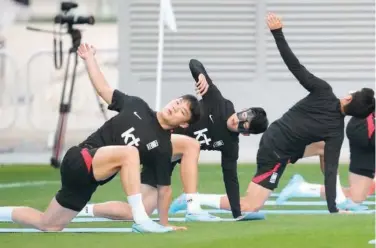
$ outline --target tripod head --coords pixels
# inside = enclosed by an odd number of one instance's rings
[[[73,2],[62,2],[60,7],[61,13],[54,17],[54,30],[52,31],[35,28],[31,27],[27,27],[28,30],[48,33],[52,33],[54,36],[53,42],[54,52],[54,61],[55,69],[61,69],[63,64],[63,47],[62,36],[67,34],[71,36],[72,44],[69,50],[69,53],[75,53],[81,43],[82,34],[80,30],[73,27],[76,24],[85,24],[94,25],[95,21],[94,16],[77,16],[70,14],[71,10],[78,7],[78,4]],[[58,23],[60,31],[57,32],[55,29]],[[66,32],[62,32],[63,26],[66,26]],[[58,41],[56,37],[58,37]]]

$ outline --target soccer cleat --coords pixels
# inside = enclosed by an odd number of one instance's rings
[[[169,214],[176,214],[178,211],[185,210],[187,209],[187,205],[184,194],[183,194],[174,200],[170,206],[169,210]]]
[[[298,192],[298,186],[302,183],[304,182],[304,178],[300,175],[299,174],[295,174],[290,180],[286,187],[283,189],[276,200],[276,204],[278,205],[282,205],[285,201],[292,197],[303,197],[305,196],[299,193]]]
[[[265,214],[260,212],[246,212],[244,213],[240,216],[237,218],[236,217],[236,221],[242,221],[259,220],[264,220],[265,218]]]
[[[346,199],[346,200],[336,205],[339,210],[352,211],[354,212],[359,211],[363,211],[368,210],[368,207],[360,204],[355,203],[350,199]]]
[[[151,220],[149,220],[139,224],[133,224],[132,227],[132,232],[139,233],[165,233],[173,231],[172,227],[166,227],[159,224]]]
[[[188,222],[217,222],[221,221],[221,218],[210,214],[208,212],[202,211],[203,212],[195,213],[187,213],[185,217],[185,221]]]

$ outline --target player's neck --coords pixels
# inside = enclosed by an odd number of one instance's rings
[[[162,129],[167,130],[169,130],[173,128],[174,127],[172,127],[166,123],[163,117],[162,118],[162,113],[158,111],[156,115],[157,117],[157,119],[159,123],[162,128]]]

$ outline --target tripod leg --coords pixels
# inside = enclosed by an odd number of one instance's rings
[[[59,168],[60,166],[60,155],[63,147],[67,121],[67,115],[70,110],[70,106],[71,97],[74,85],[74,75],[71,84],[69,98],[67,99],[66,95],[69,70],[70,63],[71,51],[68,56],[67,65],[64,77],[63,87],[60,104],[58,125],[56,129],[52,156],[50,162],[52,167]]]

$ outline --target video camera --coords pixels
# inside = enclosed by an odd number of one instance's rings
[[[54,17],[54,23],[57,24],[63,25],[64,24],[68,24],[68,26],[71,26],[75,24],[86,24],[93,25],[95,22],[94,16],[79,16],[69,15],[70,10],[78,7],[78,4],[73,2],[62,2],[61,5],[61,12],[63,12],[63,14],[59,14]]]
[[[63,65],[63,52],[62,35],[68,34],[71,37],[72,45],[69,50],[68,57],[66,64],[62,92],[60,101],[59,118],[57,128],[55,134],[52,155],[50,162],[53,167],[58,168],[60,165],[60,159],[64,142],[68,112],[70,112],[75,81],[77,70],[78,59],[77,50],[81,43],[82,35],[80,30],[74,27],[75,24],[86,24],[93,25],[95,22],[94,16],[77,16],[70,12],[71,10],[78,7],[78,4],[73,2],[62,2],[60,6],[61,13],[57,15],[53,18],[54,26],[54,30],[50,31],[31,27],[27,27],[27,29],[32,31],[52,33],[54,37],[53,42],[53,50],[55,69],[61,69]],[[107,119],[105,109],[98,96],[96,94],[99,107],[106,121]],[[71,69],[70,62],[73,54],[73,71],[69,73]],[[70,77],[70,85],[68,88],[68,77]],[[60,30],[56,32],[56,26],[59,26]],[[68,30],[64,31],[63,32],[63,28]],[[58,36],[59,40],[55,37]]]

